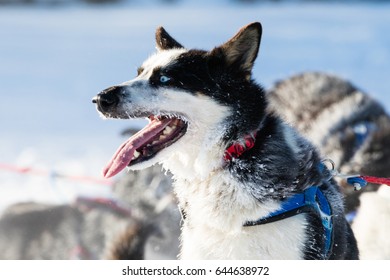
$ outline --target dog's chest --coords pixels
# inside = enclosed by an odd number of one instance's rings
[[[280,206],[277,202],[261,203],[257,202],[226,170],[211,173],[207,179],[200,180],[195,178],[188,180],[176,178],[175,189],[180,205],[186,216],[182,230],[182,238],[181,259],[301,259],[303,255],[303,249],[306,237],[305,230],[306,223],[304,214],[277,222],[265,225],[249,227],[242,227],[247,220],[255,220],[275,210]]]
[[[277,259],[283,260],[292,259],[303,259],[304,253],[304,246],[306,238],[304,228],[305,220],[303,215],[270,224],[253,227],[244,227],[239,231],[222,231],[203,225],[184,225],[182,229],[182,245],[180,257],[182,259]]]

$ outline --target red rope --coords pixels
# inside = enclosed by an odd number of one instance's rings
[[[360,176],[362,179],[370,183],[379,184],[384,184],[390,186],[390,178],[384,178],[369,176]]]
[[[51,176],[57,178],[62,178],[74,181],[86,183],[90,183],[108,186],[112,186],[114,181],[110,180],[97,178],[88,176],[76,175],[68,175],[55,172],[50,172],[46,170],[29,167],[21,167],[8,164],[0,163],[0,170],[4,170],[21,174],[27,174],[39,176]]]

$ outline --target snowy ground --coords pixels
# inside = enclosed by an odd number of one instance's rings
[[[313,5],[270,4],[253,6],[233,4],[214,5],[212,9],[205,4],[158,6],[138,4],[134,5],[98,6],[70,6],[59,8],[22,8],[0,7],[0,164],[31,167],[73,175],[84,175],[100,178],[101,169],[117,147],[124,139],[120,137],[120,131],[134,124],[127,121],[104,121],[99,118],[90,99],[102,89],[134,77],[137,67],[154,49],[154,29],[161,24],[185,46],[208,49],[227,40],[242,26],[253,21],[262,21],[264,31],[260,55],[256,65],[254,76],[268,88],[277,80],[307,70],[321,70],[337,74],[352,81],[359,87],[375,96],[389,109],[390,67],[390,5],[380,4],[364,4],[349,6],[339,4]],[[33,200],[60,203],[70,201],[78,194],[110,196],[110,189],[106,186],[59,179],[48,176],[24,175],[0,169],[0,210],[10,203],[17,201]]]

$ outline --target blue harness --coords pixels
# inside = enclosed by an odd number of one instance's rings
[[[325,239],[325,245],[323,249],[323,254],[325,259],[328,259],[331,253],[333,242],[333,230],[332,211],[329,203],[322,191],[316,185],[308,188],[302,193],[298,193],[283,201],[280,209],[270,213],[270,214],[255,221],[249,221],[244,224],[244,226],[255,226],[274,222],[303,213],[313,212],[318,214],[321,218]]]
[[[325,243],[323,250],[324,259],[328,259],[332,251],[333,239],[333,230],[332,211],[329,203],[322,191],[316,186],[311,186],[302,193],[298,193],[287,199],[282,202],[280,209],[273,212],[266,216],[254,221],[248,221],[242,226],[255,226],[274,222],[303,213],[316,213],[321,219],[324,231]],[[224,156],[224,161],[230,161],[238,158],[244,153],[255,145],[257,130],[251,134],[244,137],[242,141],[238,141],[231,144],[226,150]],[[319,166],[319,171],[323,173],[326,167],[322,162]]]

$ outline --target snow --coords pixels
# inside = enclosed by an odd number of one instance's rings
[[[1,132],[0,143],[0,164],[31,167],[71,175],[83,175],[100,178],[102,168],[124,138],[119,135],[121,131],[131,126],[142,126],[141,122],[102,120],[98,115],[90,99],[100,91],[107,87],[130,79],[135,76],[137,67],[154,51],[154,31],[157,26],[162,25],[184,46],[208,49],[226,41],[242,26],[253,21],[261,21],[263,25],[263,35],[260,54],[255,66],[254,77],[268,88],[277,80],[306,70],[318,70],[330,72],[350,80],[356,85],[371,94],[385,105],[389,111],[390,37],[388,30],[390,23],[390,5],[386,4],[274,4],[240,5],[227,0],[208,5],[205,1],[189,1],[175,5],[157,5],[135,1],[135,5],[70,5],[56,8],[44,7],[20,7],[2,6],[0,10],[0,121]],[[14,173],[0,169],[0,210],[13,202],[31,200],[56,203],[71,202],[78,194],[94,196],[113,196],[108,186],[42,176]]]

